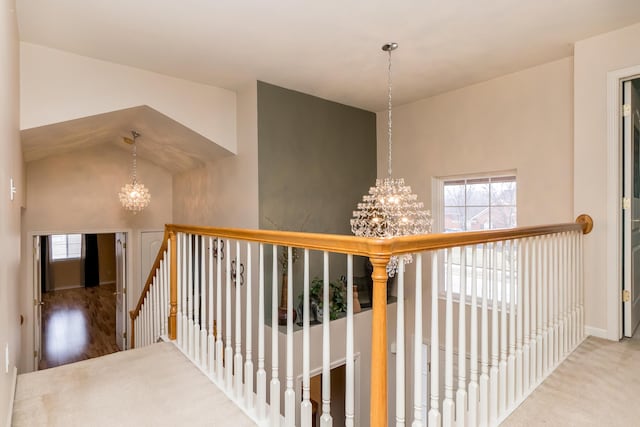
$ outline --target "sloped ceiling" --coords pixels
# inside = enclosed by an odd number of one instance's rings
[[[131,137],[131,129],[141,134],[136,143],[138,155],[174,174],[193,169],[204,165],[204,161],[231,155],[228,151],[170,118],[147,106],[141,106],[25,130],[21,131],[24,158],[27,162],[37,160],[52,155],[64,153],[101,144],[109,144],[130,152],[132,146],[123,142],[123,137]]]

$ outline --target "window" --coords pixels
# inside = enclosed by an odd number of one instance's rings
[[[51,260],[53,261],[71,259],[79,259],[81,256],[82,239],[81,234],[61,234],[59,235],[51,235],[50,239],[51,253]]]
[[[517,188],[515,172],[498,173],[435,179],[434,204],[436,215],[436,231],[447,232],[474,231],[504,228],[514,228],[517,224],[517,213],[516,198]],[[490,258],[495,257],[498,270],[502,270],[503,259],[512,266],[517,248],[512,248],[509,243],[505,248],[501,245],[487,247],[491,250]],[[455,247],[452,252],[452,291],[458,299],[461,293],[460,286],[462,250]],[[472,250],[468,246],[465,258],[467,283],[464,292],[467,299],[471,298]],[[441,294],[446,293],[446,285],[448,281],[446,251],[443,251],[439,277],[444,278],[439,285]],[[481,297],[482,259],[482,246],[479,245],[476,253],[478,265],[476,272],[478,280],[476,296]],[[493,297],[492,289],[488,289],[488,299]],[[509,267],[506,279],[510,281],[511,275]],[[498,272],[498,281],[502,282],[502,275]],[[493,268],[486,273],[493,277]],[[498,295],[499,301],[502,295]]]

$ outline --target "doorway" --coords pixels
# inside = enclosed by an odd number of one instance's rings
[[[622,221],[622,239],[623,245],[622,270],[623,274],[622,287],[622,318],[623,336],[632,337],[640,321],[640,78],[633,78],[622,82],[622,122],[621,127],[623,176],[622,181],[623,204]]]
[[[34,236],[34,260],[35,340],[35,369],[44,369],[108,354],[124,349],[126,325],[125,307],[126,263],[126,233],[68,233]]]

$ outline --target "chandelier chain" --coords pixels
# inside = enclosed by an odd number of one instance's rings
[[[391,59],[392,49],[389,49],[388,52],[388,177],[391,178],[392,172],[392,63]]]
[[[133,153],[132,172],[132,177],[133,183],[137,183],[137,175],[136,171],[137,167],[137,155],[135,138],[134,137],[133,149]]]

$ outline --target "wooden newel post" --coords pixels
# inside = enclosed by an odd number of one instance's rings
[[[388,419],[387,414],[387,321],[387,276],[386,267],[390,257],[372,258],[370,260],[373,266],[373,271],[372,275],[373,283],[372,314],[371,370],[370,399],[370,426],[377,427],[386,427]]]
[[[177,266],[177,240],[175,232],[171,231],[169,232],[170,252],[170,307],[169,317],[168,321],[169,335],[170,340],[175,340],[177,337],[177,273],[178,275]]]
[[[134,314],[134,310],[129,311],[130,319],[131,336],[130,341],[130,349],[134,349],[135,347],[135,323],[136,317]]]

